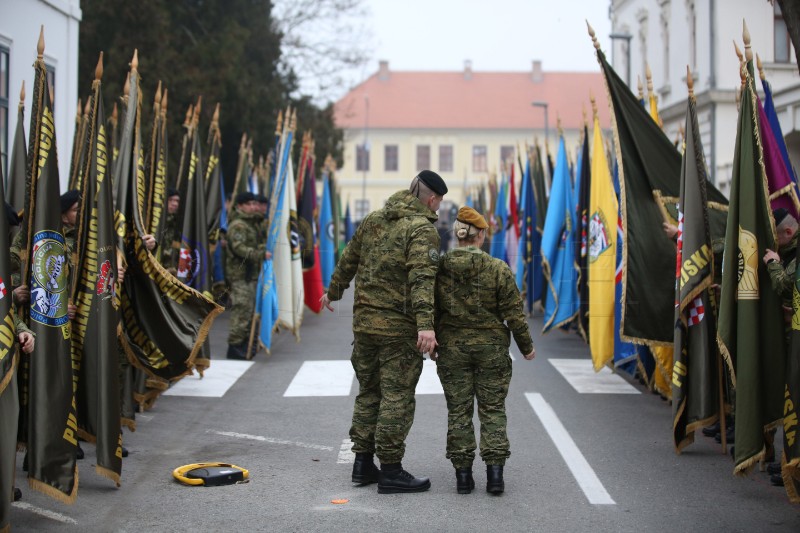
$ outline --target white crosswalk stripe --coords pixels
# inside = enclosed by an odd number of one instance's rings
[[[615,374],[607,367],[602,368],[600,372],[595,373],[591,359],[552,359],[548,360],[578,393],[587,394],[640,394],[640,392],[619,375]]]
[[[333,361],[305,361],[284,393],[284,397],[336,396],[349,396],[353,385],[354,371],[349,360],[335,360]]]
[[[165,391],[163,395],[170,396],[211,397],[222,397],[227,391],[252,365],[253,361],[240,361],[218,360],[214,359],[210,367],[204,372],[204,377],[200,378],[198,374],[187,376]]]

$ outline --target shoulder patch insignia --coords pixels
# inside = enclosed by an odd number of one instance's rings
[[[439,251],[434,248],[430,248],[429,252],[428,253],[430,260],[435,263],[438,263],[439,259]]]

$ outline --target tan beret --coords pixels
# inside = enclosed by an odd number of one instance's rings
[[[489,227],[484,217],[474,209],[470,207],[464,206],[459,209],[457,216],[458,221],[469,224],[479,229],[485,229]]]

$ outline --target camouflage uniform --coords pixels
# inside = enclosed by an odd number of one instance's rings
[[[177,266],[177,255],[173,243],[180,239],[177,226],[177,213],[168,213],[166,217],[158,245],[160,252],[160,262],[162,266],[174,274]]]
[[[800,230],[798,230],[787,245],[781,246],[778,252],[781,260],[767,265],[767,270],[770,276],[773,290],[782,297],[784,306],[792,307],[792,294],[795,283],[796,259],[796,249]]]
[[[501,260],[495,259],[476,247],[470,246],[454,249],[442,257],[436,285],[436,334],[439,345],[437,371],[443,386],[448,408],[447,456],[456,468],[468,468],[472,466],[476,444],[473,424],[474,398],[478,399],[478,415],[481,423],[480,434],[480,455],[488,465],[503,465],[510,454],[506,428],[505,402],[512,373],[512,366],[508,351],[511,332],[522,354],[529,354],[534,348],[524,313],[522,300],[510,268]]]
[[[257,280],[266,250],[266,244],[260,237],[259,225],[263,218],[260,214],[247,214],[236,209],[238,215],[229,225],[227,235],[226,262],[226,275],[231,287],[231,296],[232,300],[230,328],[228,344],[239,346],[248,341],[254,309]]]
[[[359,382],[359,393],[355,401],[350,435],[355,453],[376,453],[381,462],[387,464],[400,463],[404,454],[406,437],[412,425],[415,407],[414,391],[422,369],[422,355],[416,347],[418,330],[433,330],[434,312],[434,284],[438,264],[439,236],[432,223],[438,217],[408,191],[400,191],[391,196],[383,209],[371,213],[363,220],[350,243],[346,247],[332,276],[327,295],[331,301],[339,300],[353,278],[358,275],[355,289],[353,327],[355,341],[351,361]]]

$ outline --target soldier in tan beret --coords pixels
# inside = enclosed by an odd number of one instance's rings
[[[455,467],[458,494],[469,494],[474,488],[472,469],[476,446],[473,419],[474,399],[477,398],[480,426],[480,454],[487,466],[487,492],[498,495],[504,491],[503,468],[510,451],[506,428],[505,402],[512,373],[512,366],[509,351],[511,333],[525,359],[534,359],[535,351],[523,310],[523,302],[510,269],[506,263],[481,251],[488,225],[483,216],[470,207],[461,207],[453,228],[459,245],[441,258],[436,283],[436,335],[438,342],[437,369],[444,391],[448,409],[447,457]]]

